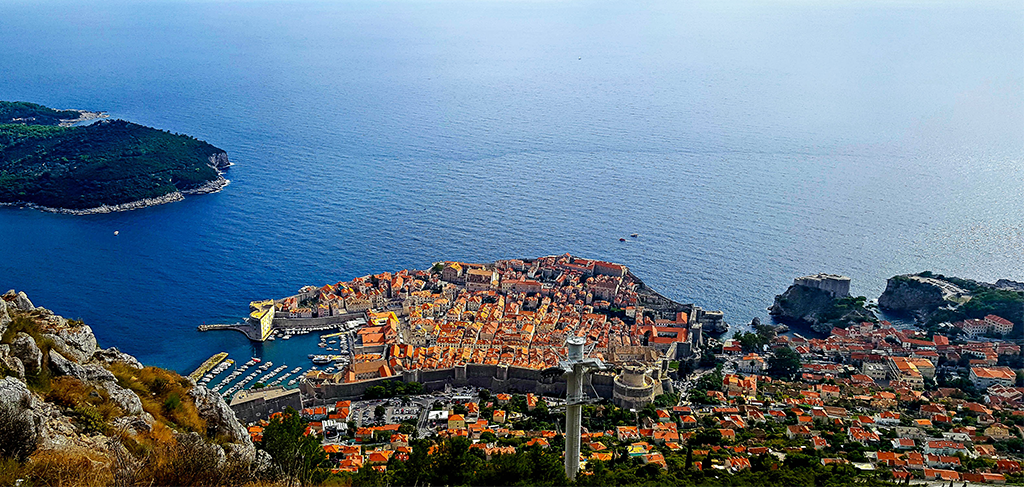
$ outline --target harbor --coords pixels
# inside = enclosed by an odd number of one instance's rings
[[[352,328],[345,330],[345,323],[328,325],[322,324],[306,327],[275,328],[266,341],[253,341],[252,356],[246,355],[238,359],[237,350],[232,358],[228,352],[220,352],[207,359],[189,375],[197,384],[221,395],[230,403],[233,397],[243,391],[252,391],[268,387],[279,387],[287,390],[298,387],[308,372],[317,371],[332,374],[342,371],[352,360],[350,335],[355,332]],[[255,329],[247,324],[242,323],[230,325],[201,325],[200,330],[224,330]]]

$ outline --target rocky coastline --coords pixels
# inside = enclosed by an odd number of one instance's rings
[[[52,213],[79,216],[111,213],[136,210],[154,206],[176,202],[184,200],[186,195],[197,195],[217,193],[230,184],[230,180],[223,177],[223,173],[221,169],[225,169],[232,164],[226,163],[221,166],[211,164],[211,166],[218,170],[218,177],[194,188],[176,191],[154,198],[148,198],[115,205],[102,205],[92,208],[80,209],[58,208],[39,205],[28,202],[18,202],[0,203],[0,206],[7,206],[32,209]],[[209,157],[213,162],[216,155]],[[222,153],[225,161],[227,160],[226,154]]]
[[[916,321],[923,321],[938,309],[953,303],[946,300],[941,286],[933,280],[921,278],[915,275],[900,275],[888,279],[886,288],[878,299],[879,308],[887,312],[901,314],[913,317]]]
[[[46,212],[78,216],[110,213],[124,211],[128,211],[169,203],[180,201],[184,199],[182,192],[176,191],[159,197],[144,199],[116,205],[102,205],[94,208],[80,209],[56,208],[43,206],[32,203],[19,202],[7,203],[0,203],[0,206],[11,206],[28,208]]]
[[[62,119],[58,125],[62,127],[69,127],[83,122],[107,118],[110,116],[105,112],[93,112],[84,110],[70,109],[69,111],[79,112],[79,116],[74,119]]]
[[[221,175],[216,179],[203,184],[198,187],[180,191],[180,194],[189,195],[210,194],[215,193],[220,191],[230,183],[230,181]]]

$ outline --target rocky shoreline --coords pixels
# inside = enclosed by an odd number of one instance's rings
[[[180,191],[181,194],[189,195],[208,194],[219,192],[231,182],[222,176],[217,179],[208,182],[196,188]]]
[[[810,327],[815,333],[827,334],[834,327],[844,328],[853,324],[878,321],[876,315],[857,298],[847,297],[837,297],[828,291],[794,283],[782,294],[776,296],[773,304],[769,309],[769,313],[776,322],[784,324],[794,324]]]
[[[98,207],[78,210],[65,208],[56,208],[21,202],[7,203],[0,203],[0,206],[12,206],[29,208],[52,213],[80,216],[86,215],[112,213],[122,211],[129,211],[183,200],[184,196],[179,190],[159,197],[144,199],[116,205],[102,205]]]
[[[38,205],[33,203],[22,202],[0,203],[0,206],[9,206],[27,208],[53,213],[79,216],[110,213],[135,210],[184,200],[186,195],[196,195],[217,193],[230,184],[230,181],[219,174],[218,178],[191,189],[176,191],[154,198],[148,198],[115,205],[102,205],[97,207],[82,209],[57,208]]]
[[[95,112],[73,109],[71,110],[79,113],[79,117],[72,119],[64,119],[60,121],[59,126],[64,127],[70,127],[82,122],[107,118],[110,116],[105,112]]]

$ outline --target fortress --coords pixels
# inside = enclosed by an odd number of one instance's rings
[[[851,279],[845,276],[832,274],[819,273],[815,275],[801,277],[794,279],[794,284],[826,291],[830,293],[836,298],[850,297],[850,287]]]

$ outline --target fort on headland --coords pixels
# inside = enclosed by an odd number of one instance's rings
[[[706,334],[725,331],[723,313],[673,301],[649,288],[623,265],[564,254],[533,259],[513,259],[481,264],[448,261],[434,264],[430,269],[380,273],[320,287],[305,286],[294,296],[250,303],[250,339],[267,340],[279,333],[296,333],[304,327],[336,327],[345,332],[346,353],[332,357],[338,365],[337,372],[309,371],[300,384],[303,395],[328,400],[360,397],[366,389],[386,381],[420,382],[427,391],[443,389],[447,384],[481,386],[496,392],[529,392],[548,395],[564,395],[566,382],[541,376],[541,370],[554,366],[566,353],[566,339],[583,336],[590,355],[612,365],[614,371],[595,373],[586,391],[630,407],[639,407],[672,388],[667,376],[670,361],[694,356]]]
[[[799,285],[819,289],[831,293],[834,298],[844,298],[850,296],[850,287],[851,279],[846,276],[832,274],[821,273],[802,277],[794,279],[794,285]]]

